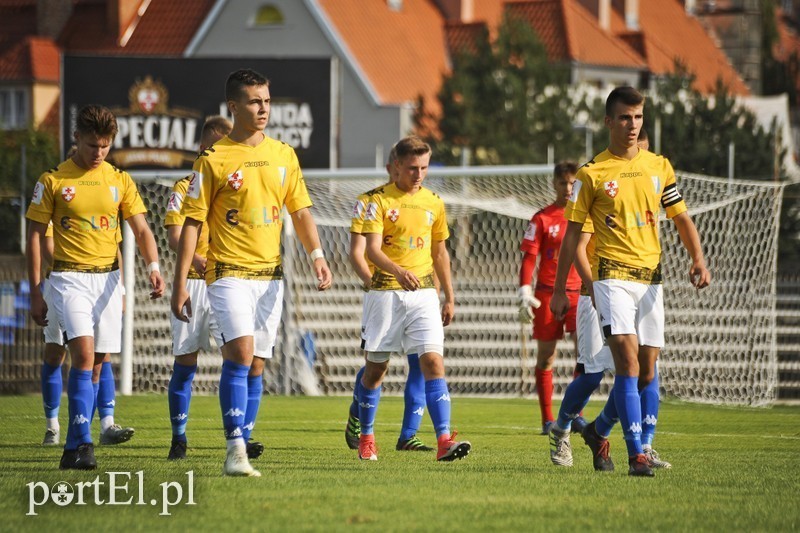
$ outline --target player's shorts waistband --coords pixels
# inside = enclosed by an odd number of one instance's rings
[[[588,289],[585,284],[582,283],[580,291],[580,296],[590,296]]]
[[[214,281],[224,277],[231,277],[254,280],[265,281],[279,280],[283,279],[283,272],[282,265],[278,265],[261,269],[251,269],[225,263],[217,262],[214,266],[212,273]]]
[[[102,266],[88,265],[59,260],[55,260],[53,263],[52,272],[70,272],[93,273],[106,273],[115,271],[119,269],[118,261],[115,259],[111,264]]]
[[[540,292],[544,292],[553,293],[554,287],[548,285],[537,283],[535,287],[535,291]],[[571,289],[567,288],[565,293],[577,293],[581,289]]]
[[[629,265],[624,263],[601,257],[599,257],[598,268],[598,280],[612,279],[650,284],[661,284],[663,281],[661,265],[660,263],[653,269]]]
[[[373,275],[370,290],[386,291],[387,290],[402,290],[394,276],[385,272],[376,270]],[[428,274],[419,278],[421,289],[435,288],[433,274]]]
[[[188,273],[187,275],[187,279],[203,280],[205,278],[197,272],[194,268],[190,268]]]

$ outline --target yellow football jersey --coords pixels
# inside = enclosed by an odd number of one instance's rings
[[[105,162],[95,169],[87,171],[78,166],[69,158],[56,168],[42,174],[34,189],[33,197],[26,216],[31,220],[45,224],[53,220],[54,256],[53,271],[66,270],[96,272],[109,270],[116,262],[118,245],[121,235],[121,219],[147,212],[136,187],[129,174],[120,170]]]
[[[363,234],[364,215],[369,198],[378,189],[373,189],[358,196],[352,211],[350,233]],[[370,260],[365,251],[365,258],[370,272],[374,274],[374,265]],[[383,186],[390,184],[388,183]]]
[[[210,284],[217,279],[228,276],[252,279],[282,279],[280,248],[282,223],[281,213],[284,206],[292,213],[312,205],[295,152],[289,145],[267,137],[255,147],[234,142],[227,136],[197,157],[183,204],[181,215],[206,223],[210,235],[205,282]]]
[[[615,156],[606,150],[580,168],[565,213],[567,220],[582,223],[590,216],[595,229],[597,264],[593,266],[593,279],[623,279],[651,283],[661,283],[660,263],[659,213],[662,206],[670,219],[688,209],[678,191],[672,166],[666,158],[641,149],[631,160]]]
[[[416,275],[423,288],[434,288],[431,249],[431,241],[442,241],[448,238],[449,234],[444,203],[439,196],[424,187],[412,195],[402,191],[394,184],[388,184],[374,190],[366,206],[362,230],[363,234],[376,233],[383,235],[382,250],[394,263]],[[403,290],[394,276],[375,267],[371,289],[376,290]]]
[[[173,189],[168,201],[167,210],[164,223],[165,227],[172,226],[182,226],[185,218],[181,213],[183,202],[192,176],[188,176],[179,180],[174,184]],[[196,247],[195,253],[203,257],[207,257],[209,236],[208,224],[204,223],[201,228]],[[192,267],[188,275],[188,279],[202,279],[202,276]]]

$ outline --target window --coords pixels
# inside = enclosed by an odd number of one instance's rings
[[[0,88],[0,129],[8,130],[17,129],[24,129],[28,127],[29,120],[27,90],[19,88]]]
[[[267,27],[280,26],[284,24],[284,17],[282,11],[274,5],[270,4],[265,4],[260,6],[252,18],[250,25],[252,27]]]

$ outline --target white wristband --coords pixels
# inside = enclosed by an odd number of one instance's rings
[[[147,271],[148,275],[152,274],[154,271],[159,272],[160,272],[159,262],[153,262],[147,265]]]
[[[313,250],[312,250],[309,255],[309,256],[313,262],[317,259],[323,258],[323,260],[325,256],[323,251],[321,248],[317,248]]]

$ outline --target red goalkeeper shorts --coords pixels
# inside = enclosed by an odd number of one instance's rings
[[[550,302],[552,298],[552,292],[537,290],[534,295],[541,303],[541,307],[534,309],[533,332],[533,338],[537,340],[546,341],[552,341],[564,338],[564,332],[573,333],[576,331],[576,320],[577,306],[580,296],[579,291],[569,291],[566,293],[570,303],[570,307],[565,319],[560,321],[555,318],[550,309]]]

